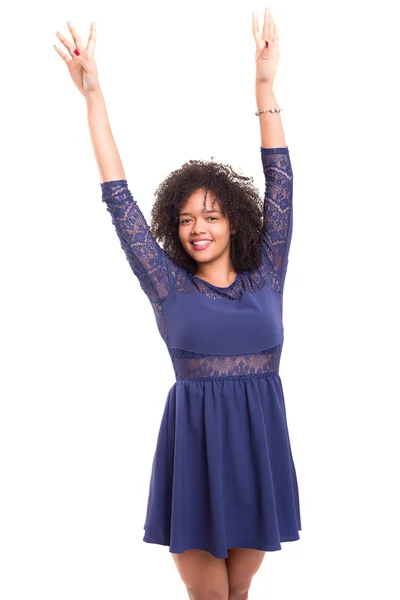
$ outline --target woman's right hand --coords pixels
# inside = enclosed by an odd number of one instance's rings
[[[82,94],[86,97],[88,93],[95,91],[100,90],[96,63],[94,59],[94,52],[96,40],[96,24],[92,21],[87,47],[85,48],[78,34],[71,21],[67,21],[67,25],[75,44],[73,44],[59,32],[55,34],[67,49],[71,59],[56,46],[53,46],[66,64],[72,79],[74,83]],[[80,52],[78,57],[74,52],[75,48]]]

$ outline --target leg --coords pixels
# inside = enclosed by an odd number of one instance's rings
[[[181,554],[177,554],[171,553],[181,578],[187,589],[190,600],[228,600],[228,596],[229,592],[227,571],[225,559],[219,559],[207,552],[200,550],[187,550]]]
[[[257,550],[241,548],[228,549],[228,557],[226,561],[228,573],[229,589],[229,595],[228,600],[247,600],[249,589],[253,575],[257,572],[265,556],[265,552]]]

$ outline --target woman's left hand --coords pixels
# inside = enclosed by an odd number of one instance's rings
[[[252,13],[253,34],[256,44],[256,53],[255,57],[256,63],[256,81],[267,83],[272,85],[276,75],[279,59],[279,32],[277,27],[273,20],[270,10],[265,7],[263,30],[261,35],[259,30],[257,13]],[[266,42],[268,42],[268,47],[266,47]]]

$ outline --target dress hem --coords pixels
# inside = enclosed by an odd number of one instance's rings
[[[265,544],[250,544],[246,542],[236,542],[235,545],[230,546],[227,550],[237,548],[251,549],[269,552],[274,552],[283,550],[281,544],[300,540],[300,534],[290,536],[282,536],[279,545],[275,545],[273,546]],[[143,542],[153,544],[169,547],[169,552],[172,553],[181,554],[186,550],[192,549],[201,550],[208,552],[217,558],[228,558],[228,552],[223,556],[217,553],[211,552],[208,548],[198,546],[192,547],[189,546],[184,548],[176,549],[171,546],[169,542],[157,541],[145,535],[143,538]]]

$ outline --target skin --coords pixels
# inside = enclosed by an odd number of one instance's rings
[[[190,600],[247,600],[252,578],[261,565],[264,558],[265,552],[251,549],[237,548],[228,550],[228,559],[218,559],[209,553],[201,550],[187,550],[181,554],[171,554],[182,580],[186,586]]]
[[[54,48],[64,63],[75,86],[86,100],[89,128],[95,155],[102,181],[126,180],[125,172],[111,131],[104,99],[99,82],[96,62],[94,56],[96,40],[96,25],[93,21],[86,47],[72,23],[68,21],[68,27],[73,43],[59,32],[55,33],[69,54],[64,53],[56,45]],[[247,600],[249,587],[264,558],[265,552],[252,549],[234,548],[228,550],[228,559],[217,559],[209,553],[195,549],[178,554],[171,554],[181,577],[187,588],[190,600]],[[230,229],[228,220],[218,213],[204,214],[203,209],[204,190],[197,190],[188,200],[182,212],[191,212],[186,224],[179,224],[179,237],[186,250],[196,260],[198,267],[197,276],[222,287],[230,285],[237,275],[233,270],[230,255]],[[255,43],[255,92],[257,108],[261,110],[278,106],[273,88],[279,57],[279,33],[269,10],[265,9],[262,34],[260,31],[256,12],[252,14],[253,32]],[[286,146],[280,113],[266,113],[259,115],[262,148],[278,148]],[[189,240],[196,236],[211,238],[213,242],[209,249],[197,253],[190,245]],[[219,204],[215,202],[213,209],[220,210]],[[207,198],[207,208],[210,208],[211,198]],[[207,219],[209,215],[214,216],[219,220]],[[75,47],[80,52],[78,57],[74,52]],[[262,60],[261,55],[269,59]]]
[[[201,188],[190,196],[180,211],[178,234],[181,242],[186,251],[197,263],[197,271],[195,276],[222,287],[227,287],[234,281],[237,275],[232,266],[230,255],[230,244],[232,232],[228,218],[222,214],[221,208],[216,197],[213,206],[211,192],[207,193],[206,202],[204,203],[205,190]],[[213,240],[209,247],[199,251],[194,248],[190,240],[201,238]]]

